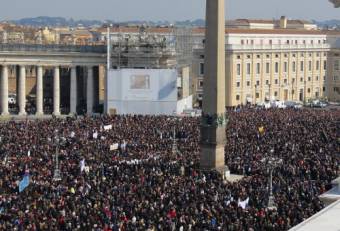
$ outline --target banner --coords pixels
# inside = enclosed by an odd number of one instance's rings
[[[104,125],[104,130],[111,130],[112,129],[112,125],[106,125],[105,127]]]
[[[118,150],[119,146],[119,144],[117,143],[110,145],[110,151],[117,150]]]

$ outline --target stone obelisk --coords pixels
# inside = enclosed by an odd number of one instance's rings
[[[225,103],[225,20],[225,0],[206,0],[206,19],[205,52],[205,67],[203,97],[203,108],[201,128],[201,148],[200,163],[201,169],[208,170],[212,170],[214,169],[222,173],[226,170],[225,163],[225,155],[224,151],[226,142],[226,132]]]

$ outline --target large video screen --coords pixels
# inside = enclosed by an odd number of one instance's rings
[[[149,90],[150,88],[150,76],[148,75],[131,75],[130,78],[130,89],[137,90]]]

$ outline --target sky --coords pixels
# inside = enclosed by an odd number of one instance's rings
[[[205,0],[1,0],[0,15],[0,20],[9,20],[18,19],[26,17],[47,16],[59,16],[67,18],[80,19],[97,19],[101,20],[110,19],[116,21],[141,20],[150,20],[154,21],[163,20],[174,21],[198,19],[203,19],[205,16]],[[313,19],[317,20],[340,19],[340,9],[334,9],[332,4],[327,0],[226,0],[226,15],[227,19],[243,18],[250,18],[265,19],[278,18],[283,15],[293,19]]]

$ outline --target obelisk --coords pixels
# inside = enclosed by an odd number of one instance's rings
[[[203,100],[203,104],[201,128],[201,144],[200,167],[205,170],[211,170],[215,169],[221,173],[225,171],[225,155],[224,151],[226,142],[226,129],[225,106],[225,23],[225,0],[206,0],[206,24],[205,47],[205,53],[204,62],[205,68],[204,79]]]

